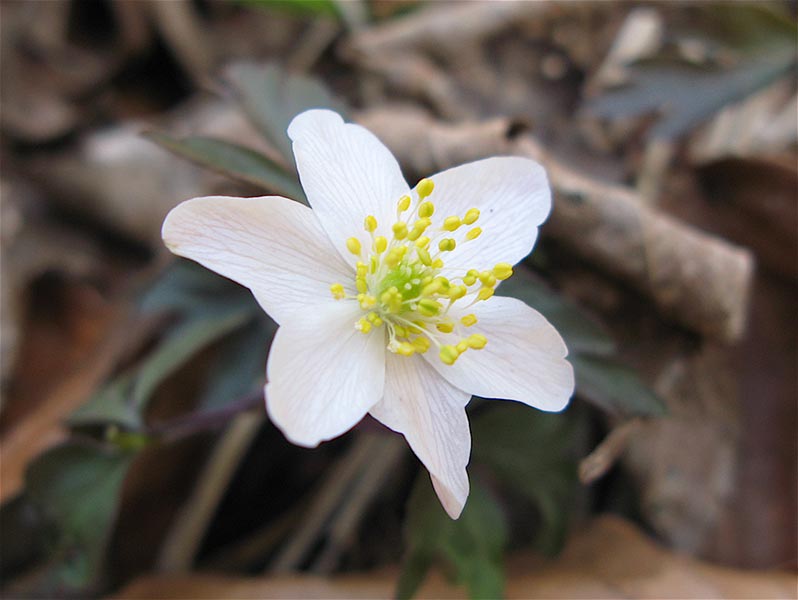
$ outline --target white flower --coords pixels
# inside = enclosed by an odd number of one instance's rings
[[[575,386],[564,341],[543,316],[517,299],[492,296],[496,283],[512,275],[512,267],[532,250],[539,226],[550,213],[550,192],[543,168],[532,160],[512,157],[490,158],[453,168],[424,179],[411,191],[391,153],[372,133],[328,110],[311,110],[298,115],[288,127],[301,181],[312,209],[280,196],[254,198],[206,197],[189,200],[174,208],[164,222],[162,235],[169,249],[250,288],[258,302],[279,324],[267,365],[266,405],[271,418],[291,442],[310,448],[346,432],[368,413],[403,436],[429,471],[440,500],[452,519],[459,517],[470,490],[466,471],[471,443],[465,407],[472,395],[515,400],[546,411],[559,411],[566,406]]]

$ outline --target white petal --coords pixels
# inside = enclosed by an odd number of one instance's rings
[[[404,435],[412,449],[429,471],[436,491],[447,513],[455,520],[459,517],[468,495],[469,487],[466,466],[469,460],[471,443],[469,426],[465,411],[470,395],[456,388],[443,379],[419,356],[407,357],[386,353],[386,374],[384,398],[369,411],[377,419],[390,428]]]
[[[293,149],[301,182],[310,203],[333,243],[351,264],[356,260],[346,249],[346,239],[358,236],[364,249],[370,248],[370,236],[362,229],[366,215],[376,216],[380,227],[379,234],[390,235],[390,227],[395,220],[396,205],[400,197],[410,191],[394,155],[370,132],[357,124],[346,124],[337,112],[315,109],[300,113],[289,125],[288,134],[293,141]]]
[[[444,256],[446,270],[462,271],[474,268],[479,270],[490,269],[498,262],[515,264],[531,252],[537,237],[538,226],[547,218],[551,208],[551,193],[544,169],[533,160],[517,157],[494,157],[455,167],[429,177],[436,184],[430,198],[436,206],[436,219],[443,219],[448,216],[464,216],[467,210],[474,208],[480,209],[480,218],[471,226],[463,225],[454,233],[445,232],[439,237],[453,237],[457,244],[456,250]],[[473,240],[465,240],[466,232],[477,226],[482,229],[481,235]]]
[[[522,302],[514,298],[494,297],[487,301],[478,303],[464,312],[472,312],[479,318],[477,325],[459,330],[460,337],[480,332],[488,339],[487,345],[481,350],[468,349],[452,366],[443,364],[433,352],[424,355],[432,366],[451,383],[465,391],[481,397],[515,400],[545,411],[557,412],[566,407],[574,389],[574,378],[572,366],[565,360],[567,349],[559,333],[542,315]],[[457,343],[457,331],[449,337],[448,343]],[[458,318],[464,313],[451,310],[452,317]]]
[[[366,335],[354,329],[355,321],[363,315],[356,302],[341,302],[304,309],[302,318],[292,318],[278,329],[271,347],[267,367],[266,404],[271,419],[293,443],[309,447],[342,434],[359,422],[383,394],[385,365],[385,338],[382,329]]]
[[[276,321],[281,322],[291,313],[304,307],[333,300],[330,291],[330,284],[341,283],[351,293],[354,274],[330,243],[312,210],[294,201],[279,196],[254,198],[212,197],[197,198],[181,203],[169,213],[163,224],[162,237],[172,253],[191,259],[220,274],[250,288],[260,304]]]

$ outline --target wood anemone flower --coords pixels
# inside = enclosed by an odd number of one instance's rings
[[[512,275],[512,266],[532,251],[539,226],[550,214],[551,196],[545,172],[537,162],[518,157],[495,157],[459,166],[422,180],[411,190],[392,154],[372,133],[328,110],[310,110],[296,116],[288,128],[301,182],[312,209],[284,197],[204,197],[187,200],[169,212],[161,233],[169,249],[251,289],[260,306],[279,323],[267,364],[266,404],[269,415],[290,441],[308,448],[343,434],[368,414],[402,435],[427,469],[447,514],[458,519],[470,491],[467,473],[471,443],[465,407],[472,395],[518,401],[545,411],[562,411],[574,391],[573,373],[562,338],[542,315],[519,300],[494,295],[495,286]]]

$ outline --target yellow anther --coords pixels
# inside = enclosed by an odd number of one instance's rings
[[[416,242],[415,243],[416,247],[420,248],[427,249],[430,243],[430,238],[426,236],[421,236],[423,237],[418,238]]]
[[[412,344],[416,352],[420,354],[425,353],[429,349],[430,345],[430,341],[426,337],[422,336],[418,336],[412,340]]]
[[[453,251],[456,246],[456,241],[452,238],[445,238],[439,242],[439,250],[443,252],[444,251]]]
[[[461,225],[461,221],[459,217],[455,216],[449,216],[444,219],[443,225],[443,229],[447,231],[454,231],[458,229]]]
[[[423,217],[416,220],[414,224],[414,228],[418,228],[422,230],[422,232],[431,225],[432,220],[428,217]]]
[[[497,280],[493,273],[489,271],[482,271],[478,277],[481,283],[486,286],[491,287],[495,285]]]
[[[438,314],[442,308],[442,304],[434,300],[428,298],[424,298],[418,302],[418,310],[422,315],[429,316],[434,316]]]
[[[465,235],[466,240],[471,240],[475,239],[480,236],[481,232],[482,234],[482,229],[479,227],[475,227],[473,228],[467,232],[466,237]]]
[[[461,322],[464,326],[468,327],[472,326],[478,322],[478,321],[477,317],[473,314],[469,314],[467,315],[466,315],[461,318]]]
[[[434,277],[434,281],[437,281],[441,287],[442,291],[447,291],[451,286],[451,285],[449,281],[446,277],[440,276]]]
[[[355,237],[351,237],[347,239],[346,244],[347,248],[352,254],[356,255],[360,255],[361,251],[361,244],[359,240]]]
[[[401,355],[406,356],[410,356],[415,353],[415,349],[413,345],[407,342],[403,342],[398,344],[396,348],[396,352]]]
[[[398,337],[406,338],[408,336],[408,332],[406,328],[400,325],[395,325],[394,328],[395,335]]]
[[[357,291],[362,294],[368,291],[368,286],[366,280],[363,278],[356,278],[355,282]]]
[[[455,324],[450,321],[446,321],[436,324],[437,330],[443,333],[450,333],[454,330]]]
[[[416,253],[420,261],[426,266],[432,266],[432,260],[428,251],[421,247],[416,247]]]
[[[424,321],[416,320],[418,321],[413,321],[413,327],[412,329],[417,332],[427,331],[427,326],[425,322]]]
[[[372,255],[370,258],[370,272],[373,274],[377,272],[379,265],[379,261],[377,257],[378,256]]]
[[[463,219],[463,224],[470,225],[477,221],[480,215],[480,211],[476,208],[470,208],[466,213]]]
[[[360,278],[364,278],[367,274],[368,268],[366,264],[360,261],[356,262],[356,276]]]
[[[416,188],[419,198],[425,198],[431,195],[433,191],[434,187],[434,182],[431,180],[426,178],[422,180],[417,184]]]
[[[448,295],[451,300],[455,301],[463,297],[467,294],[467,287],[463,285],[454,285],[449,290]]]
[[[433,281],[423,286],[421,294],[424,296],[431,296],[440,292],[442,289],[441,283],[437,281]]]
[[[383,321],[376,312],[371,312],[366,315],[367,320],[372,323],[376,327],[383,325]]]
[[[455,347],[459,354],[463,354],[469,347],[468,341],[462,340],[461,341],[457,343]]]
[[[484,287],[479,290],[478,295],[478,299],[483,301],[491,298],[494,294],[493,288],[489,287]]]
[[[339,300],[345,298],[345,290],[342,284],[335,283],[330,286],[330,290],[334,299]]]
[[[387,254],[384,260],[387,265],[391,268],[396,267],[402,259],[404,255],[405,246],[401,246],[392,248]]]
[[[422,235],[423,231],[422,229],[419,229],[415,227],[409,231],[407,237],[408,241],[415,241]]]
[[[488,341],[484,335],[480,334],[472,334],[466,340],[469,347],[478,350],[484,348]]]
[[[455,346],[449,345],[445,345],[440,348],[439,357],[445,364],[450,365],[454,364],[460,354]]]
[[[376,305],[376,298],[370,295],[363,293],[357,295],[358,301],[362,309],[366,310]]]
[[[476,283],[479,272],[471,268],[467,273],[462,279],[464,284],[468,286],[472,286]]]
[[[364,318],[360,318],[355,324],[355,328],[365,334],[369,333],[372,329],[372,325],[369,321]]]
[[[436,259],[432,261],[432,265],[431,266],[435,269],[441,269],[444,265],[443,259],[437,258]]]
[[[392,226],[392,230],[394,234],[395,239],[401,240],[407,237],[408,231],[407,224],[401,221],[396,223]]]
[[[397,206],[399,211],[402,212],[406,211],[410,207],[411,199],[409,195],[403,195],[399,200]]]
[[[370,232],[374,232],[377,228],[378,225],[377,220],[373,215],[369,215],[365,217],[364,223],[364,227],[365,231]]]
[[[423,218],[431,217],[434,213],[435,208],[433,203],[429,201],[425,201],[420,204],[418,210],[418,215]]]
[[[512,264],[504,263],[498,263],[494,266],[493,273],[498,280],[505,280],[512,276],[513,272]]]
[[[374,248],[377,254],[382,254],[386,250],[388,242],[384,236],[376,236],[374,243]]]

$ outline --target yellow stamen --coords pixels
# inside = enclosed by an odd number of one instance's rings
[[[442,308],[442,305],[438,302],[434,300],[428,298],[424,298],[418,302],[418,310],[422,315],[429,316],[434,316],[438,314]]]
[[[405,195],[400,198],[398,202],[397,207],[400,212],[403,212],[409,209],[411,203],[411,199],[409,195]]]
[[[478,322],[477,317],[473,314],[470,314],[466,315],[461,318],[461,322],[464,326],[468,327],[472,326]]]
[[[419,336],[411,341],[416,352],[420,354],[426,353],[430,346],[430,342],[425,336]]]
[[[440,332],[445,333],[450,333],[454,330],[455,324],[449,321],[445,321],[437,324],[436,327]]]
[[[420,204],[418,209],[418,213],[420,217],[424,218],[431,217],[434,213],[435,208],[433,203],[429,201],[425,201]]]
[[[434,187],[434,182],[426,177],[425,179],[420,180],[416,187],[419,198],[425,198],[431,195],[433,191]]]
[[[480,215],[480,211],[476,208],[470,208],[466,213],[463,219],[463,224],[470,225],[477,221]]]
[[[456,361],[460,354],[454,346],[450,345],[445,345],[440,348],[439,354],[441,361],[448,365],[452,365]]]
[[[334,299],[339,300],[345,298],[345,290],[342,284],[337,283],[330,286],[330,290]]]
[[[378,224],[376,218],[372,215],[368,215],[364,221],[364,227],[365,231],[370,232],[374,232],[376,229]]]
[[[361,244],[359,240],[354,237],[349,237],[346,242],[346,246],[349,251],[350,252],[355,255],[360,255],[361,251]]]
[[[448,251],[453,251],[456,247],[456,241],[452,238],[445,238],[439,242],[439,249],[441,252]]]
[[[386,250],[388,242],[384,236],[376,236],[374,243],[374,249],[377,254],[382,254]]]
[[[401,221],[396,223],[392,226],[392,230],[394,234],[394,239],[401,240],[407,237],[408,231],[407,224]]]
[[[482,233],[482,229],[479,227],[475,227],[473,228],[467,232],[466,236],[466,240],[472,240],[477,238]]]
[[[448,216],[444,221],[443,225],[443,229],[447,231],[454,231],[458,229],[461,225],[461,221],[459,217],[455,216]]]
[[[415,347],[411,344],[407,342],[403,342],[398,344],[396,352],[404,356],[412,356],[415,352]]]
[[[513,270],[512,265],[505,263],[498,263],[494,266],[493,273],[497,280],[505,280],[512,276]]]
[[[494,294],[493,288],[488,287],[484,287],[479,290],[478,295],[478,299],[483,301],[491,298]]]
[[[480,334],[472,334],[466,340],[469,347],[478,350],[484,348],[488,341],[484,335]]]

